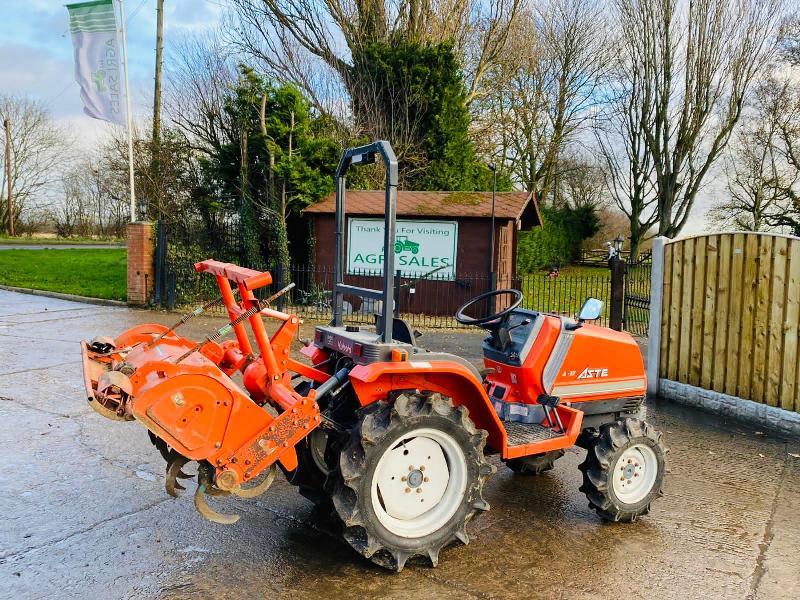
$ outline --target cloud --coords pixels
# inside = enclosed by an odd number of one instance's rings
[[[56,117],[83,111],[78,96],[78,88],[73,79],[73,66],[71,61],[66,61],[49,50],[18,43],[0,43],[0,87],[4,92],[16,95],[27,95],[32,96],[51,106]],[[71,87],[75,88],[69,93]]]
[[[68,119],[72,126],[91,120],[83,114],[78,87],[73,78],[74,67],[72,42],[68,30],[68,14],[62,3],[49,0],[3,0],[3,17],[0,22],[0,89],[7,93],[32,96],[48,104],[56,119]],[[133,113],[137,117],[149,114],[152,109],[152,96],[156,18],[156,0],[128,0],[125,4]],[[165,44],[169,44],[170,36],[200,31],[216,27],[224,11],[223,0],[169,0],[165,5]]]

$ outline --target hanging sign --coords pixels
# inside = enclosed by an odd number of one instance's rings
[[[396,224],[396,234],[394,247],[395,269],[400,270],[404,276],[421,277],[430,274],[433,280],[455,280],[458,225],[455,221],[421,220],[398,220]],[[384,239],[384,219],[350,218],[348,222],[348,255],[347,270],[348,274],[382,274],[384,255],[383,247]]]

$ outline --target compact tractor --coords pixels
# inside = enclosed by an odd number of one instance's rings
[[[279,468],[304,496],[331,510],[347,543],[362,556],[397,572],[414,556],[438,564],[440,550],[455,542],[468,543],[467,525],[490,506],[484,497],[485,482],[497,469],[486,457],[494,455],[516,473],[535,475],[547,470],[573,445],[585,449],[582,490],[601,519],[633,523],[662,493],[666,454],[660,433],[642,419],[646,382],[640,349],[630,335],[590,324],[600,316],[602,303],[589,298],[575,319],[520,308],[524,296],[518,290],[498,290],[479,295],[458,310],[456,320],[485,329],[483,371],[457,355],[425,350],[417,344],[417,333],[393,313],[397,163],[390,145],[383,141],[345,151],[336,173],[336,245],[332,323],[316,327],[315,334],[300,350],[306,360],[297,360],[290,349],[301,322],[298,316],[275,309],[270,303],[287,288],[262,301],[254,292],[273,283],[270,274],[207,259],[194,267],[216,279],[230,323],[198,342],[177,335],[176,328],[209,305],[197,309],[170,328],[153,323],[135,326],[115,338],[101,337],[82,343],[84,377],[89,403],[99,413],[113,420],[139,420],[167,462],[165,483],[168,494],[178,496],[187,479],[196,478],[195,507],[208,520],[229,525],[239,518],[211,508],[207,497],[253,497],[267,491]],[[379,155],[386,164],[384,269],[382,290],[369,289],[345,283],[345,173],[353,167],[374,162]],[[380,308],[374,329],[344,324],[343,295],[373,299]],[[281,324],[271,336],[265,330],[265,316]],[[232,330],[236,339],[222,339]]]

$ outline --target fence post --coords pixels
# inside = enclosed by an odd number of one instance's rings
[[[624,287],[626,262],[620,256],[616,255],[610,260],[611,276],[611,288],[609,314],[609,318],[610,328],[620,331],[623,329],[624,295]]]
[[[283,262],[279,260],[276,266],[277,282],[278,284],[277,289],[282,289],[285,285],[284,279],[285,275]],[[281,295],[278,299],[277,307],[279,311],[284,311],[286,298],[285,299],[285,295]]]
[[[652,254],[651,279],[650,292],[648,342],[646,370],[648,383],[647,394],[654,396],[658,394],[658,384],[660,353],[662,308],[663,302],[664,246],[667,238],[660,236],[653,239]]]
[[[159,306],[162,305],[164,298],[165,270],[166,264],[166,246],[167,240],[166,227],[163,221],[159,220],[157,223],[156,248],[154,283],[154,303]]]

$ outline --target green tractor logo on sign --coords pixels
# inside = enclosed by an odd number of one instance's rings
[[[398,254],[406,251],[410,251],[414,255],[418,254],[420,245],[416,242],[414,242],[408,239],[407,236],[398,236],[397,240],[395,241],[394,248],[395,253]]]
[[[97,93],[102,93],[107,90],[106,83],[106,74],[105,70],[101,69],[92,74],[92,79],[97,89]]]

